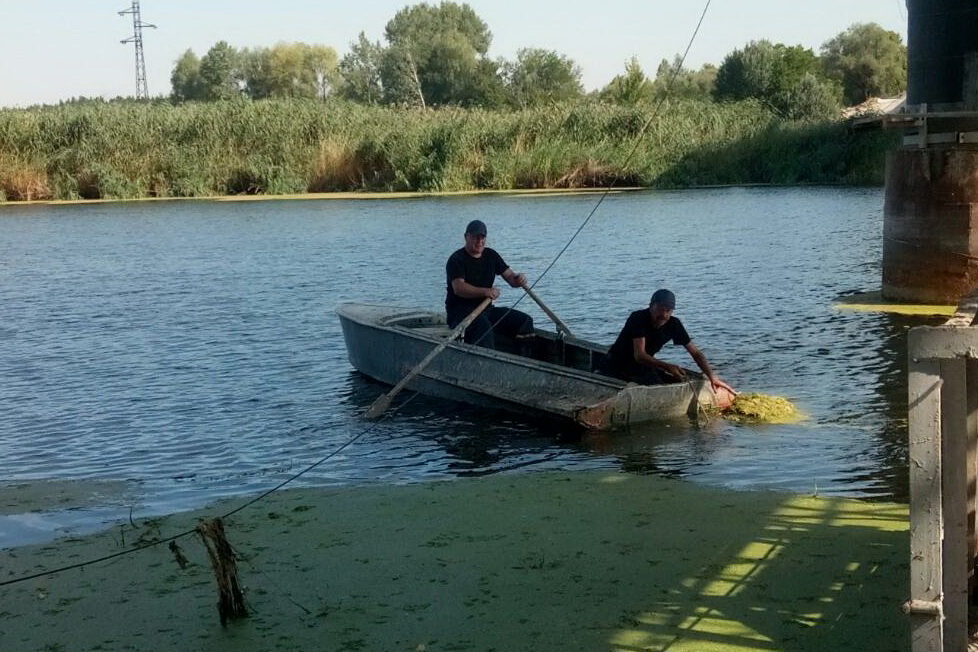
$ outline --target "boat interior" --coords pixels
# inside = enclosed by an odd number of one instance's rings
[[[588,341],[566,336],[562,333],[550,332],[537,328],[534,337],[515,339],[499,333],[495,334],[495,349],[507,353],[587,372],[594,372],[596,368],[604,359],[606,348]],[[444,315],[433,313],[412,313],[392,316],[384,321],[384,325],[408,329],[441,339],[448,338],[452,331],[447,325]]]

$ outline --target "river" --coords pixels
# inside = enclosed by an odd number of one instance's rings
[[[941,319],[839,310],[834,303],[845,294],[879,289],[883,190],[828,188],[732,188],[611,194],[539,196],[489,195],[403,199],[132,202],[54,205],[0,205],[0,484],[30,493],[58,487],[98,487],[85,502],[31,512],[9,506],[0,516],[0,547],[91,527],[132,514],[145,516],[200,506],[220,497],[254,494],[329,456],[294,485],[321,486],[404,483],[480,474],[604,468],[656,473],[737,489],[768,489],[906,500],[906,329]],[[646,305],[653,289],[667,286],[679,296],[676,314],[722,376],[739,389],[789,397],[810,417],[802,424],[749,426],[721,421],[652,425],[612,434],[585,435],[527,418],[418,397],[379,423],[364,422],[362,412],[385,388],[359,376],[348,363],[334,307],[351,299],[440,308],[444,299],[444,261],[462,242],[465,223],[478,217],[489,225],[488,243],[533,281],[549,269],[534,289],[578,336],[610,344],[629,312]],[[662,355],[675,362],[690,363],[683,349],[668,346]],[[518,304],[545,327],[549,320],[527,299]],[[522,293],[505,288],[499,306],[515,303]]]

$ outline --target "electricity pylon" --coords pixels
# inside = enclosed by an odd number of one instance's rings
[[[136,96],[139,99],[149,99],[143,48],[142,31],[143,27],[150,28],[154,28],[157,26],[151,24],[143,23],[141,19],[139,0],[133,0],[130,9],[117,12],[121,16],[128,14],[132,14],[133,18],[133,35],[128,38],[121,41],[122,44],[135,43],[135,49],[136,73],[137,91]]]

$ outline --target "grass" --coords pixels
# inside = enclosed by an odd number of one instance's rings
[[[660,187],[755,183],[883,183],[883,153],[893,145],[891,135],[851,133],[845,125],[782,123],[757,103],[718,104],[687,101],[654,107],[623,107],[590,100],[511,112],[454,109],[420,110],[362,106],[338,101],[286,100],[172,104],[125,101],[0,110],[0,200],[13,201],[287,194],[318,192],[422,192],[627,186]]]

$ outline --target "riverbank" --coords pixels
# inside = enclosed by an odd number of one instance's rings
[[[906,505],[762,492],[731,492],[658,477],[605,472],[548,472],[484,477],[402,486],[280,492],[226,519],[228,539],[240,556],[238,567],[251,615],[222,629],[218,619],[216,584],[201,540],[189,535],[176,541],[190,564],[182,570],[165,544],[83,568],[0,587],[0,650],[100,649],[237,650],[617,650],[898,650],[909,644],[909,623],[897,607],[908,596],[908,521]],[[243,504],[241,499],[204,510],[118,527],[94,535],[3,551],[3,581],[119,552],[139,541],[166,538]]]
[[[127,199],[54,199],[8,202],[0,202],[0,210],[4,207],[40,205],[49,206],[64,206],[125,203],[130,202],[239,202],[329,200],[393,200],[444,197],[498,196],[535,197],[615,194],[647,190],[639,187],[616,187],[612,189],[567,188],[492,190],[477,190],[426,192],[415,191],[407,192],[374,192],[362,191],[264,195],[217,195],[198,197],[146,197]]]
[[[165,103],[112,102],[0,110],[0,151],[13,153],[0,159],[0,201],[295,194],[340,191],[439,191],[559,188],[605,188],[611,185],[670,188],[725,184],[883,184],[883,154],[894,146],[894,134],[871,130],[852,131],[844,122],[812,123],[786,122],[755,101],[726,103],[680,100],[663,105],[620,106],[594,100],[573,101],[513,112],[455,108],[420,110],[362,106],[336,100],[244,100],[173,105]]]

